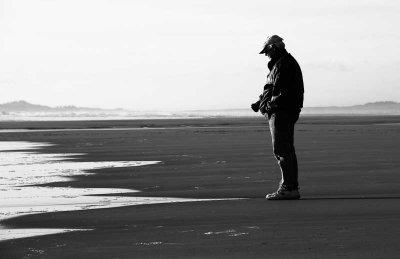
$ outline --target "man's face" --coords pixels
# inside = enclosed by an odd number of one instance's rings
[[[274,44],[269,44],[271,45],[267,45],[266,48],[265,52],[264,54],[271,59],[273,58],[276,51],[274,50],[276,49]]]
[[[264,54],[266,57],[273,58],[271,57],[272,45],[267,45],[266,47],[265,45],[265,50]]]

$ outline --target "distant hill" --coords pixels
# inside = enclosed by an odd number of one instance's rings
[[[105,109],[97,108],[78,107],[74,106],[65,106],[51,107],[42,105],[32,104],[28,102],[24,101],[13,101],[15,102],[3,103],[5,104],[0,104],[0,112],[68,112],[79,111],[83,112],[84,111],[88,112],[95,111],[106,111]]]
[[[0,105],[0,111],[6,112],[10,112],[29,111],[47,111],[51,109],[51,108],[46,106],[40,105],[31,104],[25,101],[14,101],[16,102],[12,102],[1,104]]]
[[[385,101],[383,102],[374,102],[363,104],[364,105],[345,106],[339,107],[341,106],[317,107],[307,107],[303,108],[303,114],[339,114],[372,115],[376,115],[380,114],[389,115],[400,115],[400,103],[389,101]]]

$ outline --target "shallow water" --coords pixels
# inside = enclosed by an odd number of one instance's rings
[[[161,197],[134,197],[112,196],[92,196],[103,194],[114,194],[138,192],[139,191],[129,189],[50,187],[32,186],[46,183],[68,181],[74,176],[92,174],[86,170],[116,167],[123,167],[140,166],[156,164],[161,161],[118,161],[84,162],[73,161],[74,156],[83,154],[45,154],[36,152],[32,150],[52,145],[48,143],[18,142],[4,141],[0,143],[0,221],[8,218],[30,214],[54,212],[106,208],[145,204],[196,201],[200,199],[167,198]],[[59,233],[71,231],[81,231],[81,229],[8,229],[0,225],[0,241],[17,238]]]

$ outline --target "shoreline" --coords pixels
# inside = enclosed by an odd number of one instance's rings
[[[225,127],[248,126],[264,126],[268,123],[263,116],[259,115],[254,117],[234,117],[182,119],[143,119],[121,120],[108,120],[72,121],[65,120],[55,121],[50,120],[44,121],[1,121],[0,127],[0,131],[9,130],[35,130],[80,129],[102,129],[125,128],[130,129],[155,128],[153,129],[162,128],[203,127]],[[325,115],[321,116],[307,115],[300,114],[300,117],[296,125],[307,125],[311,124],[320,125],[383,125],[392,124],[397,125],[400,121],[400,115]]]

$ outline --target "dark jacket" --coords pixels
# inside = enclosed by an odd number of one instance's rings
[[[292,113],[300,113],[302,106],[303,108],[304,89],[302,73],[299,65],[295,59],[284,49],[281,54],[274,60],[272,60],[267,64],[270,71],[267,77],[267,81],[264,87],[263,93],[260,97],[260,110],[263,114],[267,113],[271,113],[283,110]]]

